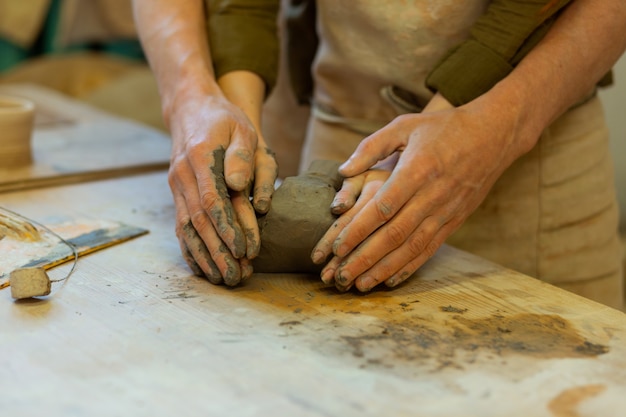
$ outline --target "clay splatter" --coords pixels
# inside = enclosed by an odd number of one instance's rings
[[[449,306],[444,306],[440,307],[440,310],[444,312],[454,313],[461,314],[465,313],[467,310],[466,308],[464,309],[459,308],[448,305]]]
[[[577,409],[580,404],[587,399],[592,398],[603,392],[606,388],[604,385],[596,384],[571,388],[564,391],[549,402],[548,409],[553,413],[554,417],[581,417]]]
[[[449,331],[445,332],[430,327],[427,320],[413,318],[403,323],[387,323],[381,332],[352,336],[341,337],[350,347],[354,357],[366,357],[368,351],[375,352],[386,351],[392,354],[395,360],[410,361],[421,359],[433,359],[453,365],[452,360],[468,352],[484,351],[502,356],[515,355],[525,355],[537,358],[580,358],[597,356],[609,352],[609,347],[600,344],[596,344],[582,338],[568,322],[559,316],[551,315],[519,314],[507,317],[499,315],[481,319],[468,319],[457,315],[448,325]]]

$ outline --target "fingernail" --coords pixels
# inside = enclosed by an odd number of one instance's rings
[[[374,287],[376,283],[372,276],[363,276],[358,278],[358,283],[357,288],[362,292],[368,292]]]
[[[345,210],[346,205],[345,204],[344,202],[339,202],[341,203],[333,204],[331,206],[331,213],[336,214],[342,214]]]
[[[245,188],[246,184],[245,176],[241,173],[234,173],[234,174],[229,175],[228,180],[230,187],[238,191],[239,191]]]
[[[324,253],[320,250],[315,250],[312,255],[312,260],[314,264],[320,264],[325,258],[325,257]]]
[[[398,284],[399,280],[397,276],[394,276],[385,281],[385,284],[389,287],[394,287]]]
[[[329,284],[333,282],[335,270],[331,268],[329,269],[323,270],[321,274],[321,279],[323,283],[328,284]]]
[[[343,244],[334,245],[334,252],[336,256],[341,257],[345,257],[348,253],[348,247],[347,245],[342,243]]]
[[[346,285],[347,283],[352,281],[352,279],[351,274],[347,271],[341,271],[337,274],[336,279],[336,281],[343,285]]]
[[[248,279],[252,276],[253,272],[253,267],[251,264],[247,264],[243,266],[242,271],[242,281],[244,281]]]
[[[348,284],[347,286],[343,286],[337,283],[336,284],[336,289],[341,292],[346,292],[350,290],[352,288],[353,284],[353,283]]]
[[[256,201],[255,206],[256,211],[262,214],[266,214],[269,209],[269,200],[267,199],[260,199]]]

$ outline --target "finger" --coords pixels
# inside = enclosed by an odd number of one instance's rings
[[[195,275],[201,277],[205,277],[204,271],[200,267],[195,261],[191,253],[182,239],[180,239],[179,242],[182,255],[184,259]],[[221,275],[220,278],[221,280]]]
[[[384,281],[388,287],[395,287],[405,281],[410,277],[433,256],[445,241],[458,227],[458,226],[452,223],[449,223],[442,227],[422,253],[417,257],[412,259],[389,278]]]
[[[232,192],[231,200],[239,223],[243,230],[246,237],[246,257],[252,259],[258,255],[260,248],[260,235],[255,213],[250,201],[249,196],[247,191],[241,191],[239,192]]]
[[[217,267],[208,254],[206,247],[193,228],[184,198],[176,189],[172,189],[176,211],[176,234],[178,238],[181,252],[186,262],[195,274],[199,276],[206,276],[211,283],[218,284],[222,282],[221,274]],[[193,252],[190,248],[194,248]]]
[[[205,276],[212,284],[221,284],[223,280],[221,272],[213,261],[209,252],[205,244],[195,230],[190,220],[189,222],[182,227],[182,240],[184,241],[183,256],[187,255],[192,258],[196,267],[200,269],[201,274],[196,274],[200,276]]]
[[[347,160],[339,168],[339,173],[345,177],[352,177],[372,167],[377,163],[392,155],[394,152],[403,150],[406,145],[406,140],[407,136],[398,128],[402,126],[401,120],[403,119],[401,115],[391,123],[363,140],[359,144],[356,149]]]
[[[247,280],[251,277],[253,273],[253,269],[252,262],[250,259],[244,257],[244,258],[239,259],[241,272],[241,281],[243,281]]]
[[[311,259],[316,264],[321,264],[333,252],[333,243],[346,226],[351,223],[355,214],[358,213],[372,195],[373,196],[380,183],[368,183],[364,185],[361,196],[354,206],[338,218],[325,233],[313,249]]]
[[[201,232],[193,224],[196,231],[200,236],[202,241],[204,242],[208,251],[208,257],[211,258],[219,270],[225,284],[231,286],[237,285],[241,280],[241,268],[240,270],[238,259],[234,258],[229,250],[220,239],[213,227],[205,227]]]
[[[350,211],[337,218],[314,247],[311,254],[311,259],[314,264],[321,264],[332,254],[333,242],[344,227],[348,225],[352,219]]]
[[[365,239],[361,244],[347,256],[337,272],[345,284],[365,273],[370,276],[367,280],[375,280],[376,284],[392,275],[396,270],[381,269],[375,266],[384,256],[402,246],[409,245],[415,245],[414,252],[417,256],[424,247],[423,242],[428,242],[437,231],[440,226],[441,222],[435,221],[435,217],[425,216],[425,213],[431,213],[430,199],[419,199],[415,198],[409,203],[391,220]],[[418,230],[417,236],[413,235],[415,230]]]
[[[267,213],[270,207],[271,198],[274,191],[274,186],[278,173],[278,166],[273,152],[269,147],[264,147],[257,150],[253,196],[253,205],[256,211],[261,214]]]
[[[444,225],[462,217],[462,213],[468,212],[465,194],[461,193],[450,197],[446,188],[434,184],[425,190],[422,197],[416,197],[410,200],[394,218],[370,236],[351,253],[345,259],[337,273],[347,281],[360,277],[361,284],[359,288],[366,291],[393,275],[399,267],[409,262],[409,259],[419,256],[426,248],[428,244]],[[394,252],[404,254],[405,259],[400,259],[387,255]],[[394,260],[391,264],[389,259]]]
[[[331,213],[338,215],[345,213],[348,210],[353,207],[362,190],[366,174],[364,173],[354,177],[344,178],[341,189],[337,192],[331,204]]]
[[[242,257],[246,252],[246,239],[237,219],[224,178],[224,156],[225,152],[222,147],[212,151],[208,158],[195,155],[190,157],[191,164],[196,175],[197,189],[201,205],[199,210],[209,214],[209,219],[220,238],[236,258]],[[195,189],[191,187],[184,187],[185,199],[190,202],[197,198]],[[197,231],[202,232],[204,225],[199,224],[199,220],[205,220],[199,211],[198,218],[191,217]]]
[[[186,239],[186,245],[193,257],[206,274],[216,281],[213,269],[208,262],[205,266],[203,259],[207,258],[213,261],[225,283],[229,285],[234,285],[239,282],[241,278],[239,264],[219,236],[206,212],[201,205],[200,198],[197,193],[193,193],[194,187],[183,188],[179,183],[190,180],[184,176],[186,172],[189,176],[191,169],[177,169],[178,175],[170,179],[170,185],[173,190],[175,205],[178,211],[177,220],[180,230],[179,234]],[[202,242],[208,254],[204,251],[203,246],[198,243]],[[199,239],[194,238],[195,234],[199,235]],[[186,226],[191,219],[191,226]],[[182,188],[184,194],[179,193]],[[244,254],[245,252],[245,240],[244,242]]]
[[[342,230],[333,245],[333,251],[337,256],[345,257],[358,245],[381,226],[394,217],[403,206],[415,195],[429,201],[423,195],[423,188],[430,183],[429,176],[432,172],[430,166],[413,164],[408,164],[408,169],[404,167],[403,160],[411,161],[413,157],[409,152],[404,152],[401,157],[396,168],[386,182],[379,189],[376,193],[354,217],[353,221]]]
[[[434,237],[438,234],[442,224],[436,219],[429,217],[423,221],[421,225],[412,233],[408,237],[402,246],[388,252],[385,256],[373,261],[363,256],[356,251],[350,256],[345,266],[351,269],[350,275],[356,276],[355,284],[358,289],[363,292],[369,291],[380,283],[397,274],[400,269],[414,259],[420,258],[431,249],[430,245]],[[372,265],[368,266],[371,262],[376,262]]]
[[[322,282],[326,284],[330,284],[334,283],[335,272],[341,261],[341,258],[333,257],[322,270],[320,275]]]
[[[257,135],[254,129],[250,123],[238,123],[231,135],[231,141],[225,152],[224,159],[224,174],[226,183],[229,188],[238,191],[244,190],[252,181],[254,170],[254,159],[257,143]]]

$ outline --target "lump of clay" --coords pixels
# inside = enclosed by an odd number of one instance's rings
[[[322,160],[317,160],[312,162],[308,170],[303,174],[293,177],[287,177],[273,195],[269,212],[258,219],[261,243],[260,253],[253,261],[254,272],[267,272],[316,273],[320,271],[323,265],[316,265],[311,260],[311,253],[316,244],[336,219],[329,209],[335,195],[342,185],[342,178],[338,173],[339,162]]]
[[[32,268],[23,268],[17,269],[11,272],[9,280],[11,291],[11,296],[15,299],[22,299],[49,295],[51,291],[51,282],[45,270],[39,267]]]

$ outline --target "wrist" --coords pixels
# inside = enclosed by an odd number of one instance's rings
[[[198,102],[201,100],[205,100],[209,97],[224,98],[220,88],[210,72],[205,69],[192,70],[188,68],[182,70],[174,76],[170,76],[168,81],[164,85],[160,85],[160,90],[162,115],[166,126],[170,126],[171,121],[179,107],[186,107],[185,103]]]

